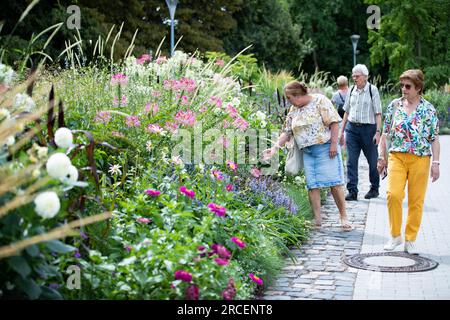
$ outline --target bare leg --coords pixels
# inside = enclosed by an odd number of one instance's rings
[[[321,214],[320,193],[320,189],[310,189],[308,192],[310,203],[312,207],[315,219],[315,223],[317,227],[321,227]]]
[[[343,187],[341,186],[334,186],[332,187],[331,188],[331,192],[335,202],[339,210],[341,222],[342,226],[344,230],[351,228],[351,226],[349,222],[348,223],[348,218],[346,212],[346,205]]]

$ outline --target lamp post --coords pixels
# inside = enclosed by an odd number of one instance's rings
[[[357,65],[356,64],[356,50],[358,41],[360,37],[359,35],[353,34],[355,35],[350,36],[352,42],[353,52],[353,66]]]
[[[171,22],[171,56],[173,56],[174,48],[174,26],[175,20],[174,22],[175,11],[177,6],[178,0],[166,0],[167,5],[169,9]]]

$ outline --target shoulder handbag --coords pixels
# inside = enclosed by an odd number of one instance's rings
[[[288,174],[295,175],[299,174],[300,171],[303,170],[304,165],[303,160],[303,150],[299,149],[294,137],[291,138],[295,141],[294,142],[291,148],[288,148],[288,153],[285,165],[285,173]]]

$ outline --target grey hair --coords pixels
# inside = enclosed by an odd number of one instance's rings
[[[352,70],[352,73],[360,73],[365,76],[368,76],[369,74],[368,68],[363,64],[358,64],[354,66]]]
[[[337,80],[337,84],[340,86],[348,85],[348,78],[342,75],[338,77]]]

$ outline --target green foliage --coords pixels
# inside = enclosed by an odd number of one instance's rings
[[[441,86],[448,82],[450,55],[447,49],[450,44],[449,36],[450,28],[448,21],[448,16],[450,12],[450,1],[428,1],[402,2],[390,0],[379,0],[377,1],[364,1],[367,3],[379,5],[382,13],[381,22],[381,29],[377,31],[369,31],[369,42],[371,46],[371,62],[375,64],[388,65],[391,79],[397,79],[404,70],[416,68],[424,70],[427,83],[431,86]]]

